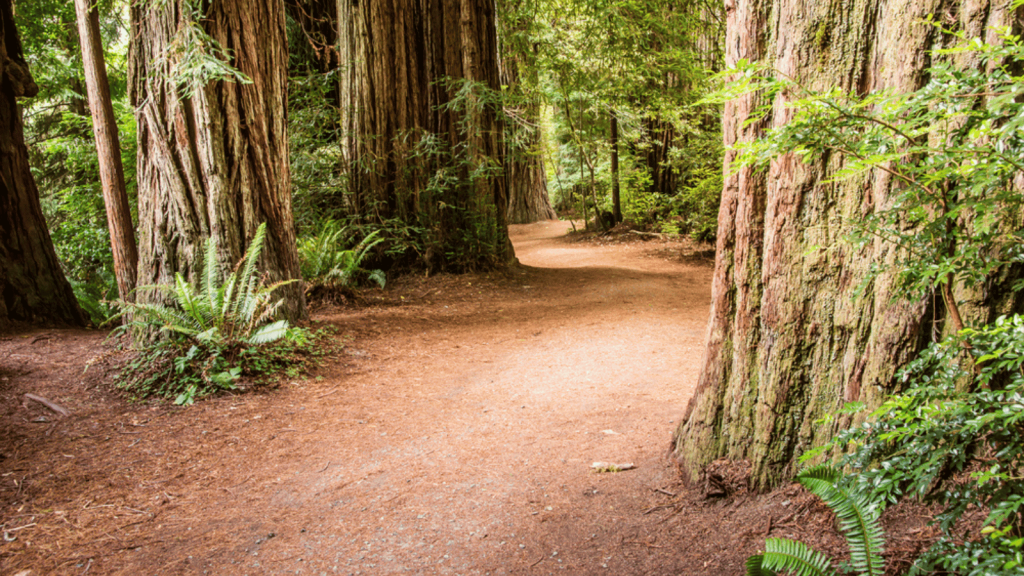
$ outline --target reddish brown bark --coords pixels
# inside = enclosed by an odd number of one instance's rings
[[[806,165],[791,155],[778,158],[764,174],[746,168],[726,178],[721,204],[712,308],[703,364],[696,392],[675,435],[676,454],[692,475],[717,457],[752,460],[754,486],[767,488],[789,477],[799,454],[830,439],[844,420],[821,420],[851,400],[876,405],[893,386],[893,372],[921,348],[927,302],[901,300],[891,271],[876,277],[859,298],[854,294],[873,263],[884,268],[895,260],[892,246],[879,242],[860,250],[843,241],[846,222],[890,201],[890,177],[878,172],[855,181],[826,182],[841,163],[834,158]],[[1010,21],[1006,6],[982,0],[966,3],[942,0],[858,0],[845,4],[824,4],[810,0],[727,0],[727,66],[741,59],[765,62],[816,90],[838,86],[861,94],[880,89],[911,90],[919,87],[932,50],[947,40],[936,27],[921,23],[928,14],[946,14],[947,24],[993,39],[994,27]],[[724,114],[725,145],[756,139],[769,128],[786,122],[794,112],[778,100],[769,115],[758,114],[759,95],[751,94],[727,103]],[[726,153],[726,173],[735,152]]]
[[[506,226],[507,194],[503,178],[497,170],[474,178],[473,166],[501,165],[501,112],[475,94],[456,95],[467,81],[491,91],[500,90],[493,2],[482,0],[383,0],[346,4],[339,9],[339,35],[344,70],[341,86],[344,129],[350,137],[346,147],[350,187],[356,212],[376,220],[396,218],[428,228],[427,266],[439,268],[485,266],[503,263],[514,257]]]
[[[34,95],[39,91],[24,60],[13,16],[11,0],[0,0],[0,330],[15,322],[39,324],[85,325],[86,318],[79,308],[72,290],[59,265],[40,206],[38,191],[29,169],[21,109],[17,103],[17,97]]]
[[[90,109],[93,121],[93,129],[96,145],[116,278],[121,299],[127,301],[134,300],[138,259],[135,231],[125,185],[118,130],[111,99],[100,32],[98,11],[90,0],[75,0],[76,13]]]
[[[130,58],[130,88],[138,125],[138,163],[140,238],[139,285],[168,284],[179,271],[189,279],[198,279],[203,243],[215,241],[223,267],[230,269],[238,262],[261,222],[267,222],[267,238],[259,268],[274,281],[300,278],[292,212],[287,133],[287,48],[283,0],[236,0],[211,3],[200,25],[231,57],[229,64],[246,76],[248,83],[219,80],[207,83],[188,98],[179,87],[172,48],[176,33],[188,17],[179,0],[160,7],[154,3],[134,3],[131,10],[133,43]],[[305,304],[301,281],[282,288],[286,316],[293,320],[306,317]]]

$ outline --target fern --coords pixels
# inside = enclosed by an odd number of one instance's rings
[[[850,566],[859,576],[881,576],[885,573],[882,555],[884,536],[879,520],[879,507],[866,497],[853,492],[843,484],[843,474],[829,465],[821,465],[805,470],[796,479],[808,490],[823,500],[835,513],[850,550],[851,558]],[[748,576],[773,576],[778,572],[786,572],[796,576],[824,576],[835,574],[828,557],[802,542],[780,538],[771,538],[766,541],[764,553],[750,557],[746,563]]]
[[[780,571],[789,573],[793,576],[822,576],[835,574],[828,557],[801,542],[783,538],[771,538],[765,541],[765,554],[751,557],[747,563],[747,572],[748,576],[774,575]]]
[[[315,235],[301,240],[298,245],[303,276],[311,287],[316,285],[348,287],[355,284],[362,275],[383,287],[386,279],[384,273],[379,270],[366,271],[360,266],[372,249],[385,240],[379,237],[380,230],[372,232],[351,249],[338,249],[344,244],[348,236],[346,227],[341,226],[333,220],[327,220]]]
[[[291,330],[286,320],[274,320],[285,300],[272,298],[275,290],[296,280],[288,280],[267,285],[263,280],[257,266],[266,237],[266,225],[261,223],[240,264],[221,281],[222,270],[217,258],[217,245],[211,241],[205,247],[203,265],[197,289],[178,273],[172,286],[149,286],[143,288],[162,291],[168,295],[172,304],[120,302],[122,315],[130,312],[133,325],[169,333],[194,344],[186,352],[181,348],[178,355],[171,359],[177,375],[194,380],[199,378],[206,384],[202,387],[192,380],[176,398],[178,403],[191,403],[194,398],[216,389],[231,388],[241,372],[241,367],[231,365],[241,348],[268,344],[287,337]],[[201,356],[206,356],[201,366],[192,367],[197,376],[185,369]]]

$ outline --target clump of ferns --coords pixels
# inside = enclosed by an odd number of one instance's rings
[[[309,340],[307,330],[290,327],[287,320],[276,320],[284,299],[274,297],[275,290],[296,281],[290,280],[271,283],[256,268],[265,240],[267,227],[261,223],[239,265],[223,278],[215,242],[207,242],[199,286],[193,286],[178,272],[173,285],[150,286],[142,288],[161,291],[167,295],[168,304],[120,302],[121,314],[131,318],[127,324],[145,343],[141,345],[137,359],[128,365],[121,386],[138,397],[155,396],[174,397],[177,404],[190,404],[197,398],[220,390],[235,389],[243,372],[266,372],[274,366],[267,358],[279,352],[267,347],[284,339],[288,344],[303,345]]]
[[[379,237],[381,230],[374,231],[350,248],[342,248],[351,242],[349,228],[333,220],[327,220],[314,235],[299,240],[298,247],[302,275],[306,282],[307,297],[325,299],[336,299],[336,295],[352,296],[353,288],[366,281],[372,282],[383,288],[386,282],[386,277],[383,271],[378,269],[366,270],[361,266],[374,248],[386,239]]]

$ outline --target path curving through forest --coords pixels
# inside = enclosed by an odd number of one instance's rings
[[[679,259],[678,244],[569,242],[566,223],[556,221],[513,227],[512,236],[521,265],[509,273],[405,280],[390,288],[381,306],[325,310],[318,317],[352,337],[316,380],[288,382],[270,393],[215,398],[186,410],[64,399],[84,420],[62,432],[76,442],[40,444],[20,457],[37,461],[53,457],[48,451],[69,454],[50,477],[67,478],[61,487],[39,488],[34,505],[81,511],[66,519],[82,531],[53,532],[61,551],[0,555],[0,569],[35,565],[45,572],[79,573],[88,561],[92,574],[547,574],[668,574],[699,561],[714,574],[716,552],[734,547],[728,537],[696,542],[692,534],[671,523],[677,474],[667,457],[671,433],[695,385],[710,299],[710,266]],[[593,462],[635,463],[635,470],[598,474],[590,469]],[[98,503],[111,506],[104,514],[85,515]],[[96,432],[77,439],[75,428]],[[74,451],[91,454],[86,466]]]

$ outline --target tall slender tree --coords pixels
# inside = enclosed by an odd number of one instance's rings
[[[268,231],[260,268],[274,281],[300,278],[291,203],[287,131],[287,51],[284,0],[238,0],[207,3],[197,0],[170,0],[166,2],[134,2],[131,9],[130,91],[138,125],[138,162],[140,241],[139,284],[170,283],[176,271],[196,280],[203,242],[215,241],[222,266],[235,266],[261,223],[266,222]],[[306,316],[302,283],[293,283],[281,289],[286,300],[285,313],[292,320]]]
[[[89,103],[98,158],[115,271],[121,300],[130,301],[134,298],[138,260],[138,252],[128,196],[126,191],[117,124],[112,103],[101,38],[98,11],[91,0],[75,0],[76,13]]]
[[[0,0],[0,329],[15,321],[83,325],[86,319],[79,308],[73,292],[60,267],[40,207],[38,191],[29,168],[21,110],[16,99],[25,96],[34,96],[38,89],[26,65],[14,20],[12,0]]]
[[[928,335],[929,302],[898,299],[895,270],[877,275],[858,297],[857,291],[873,266],[883,266],[896,260],[892,245],[877,240],[861,250],[841,241],[846,232],[843,222],[887,205],[892,193],[892,177],[880,171],[840,183],[828,180],[843,164],[833,156],[807,164],[791,154],[775,160],[766,173],[743,168],[725,179],[720,212],[711,315],[703,364],[694,396],[675,435],[676,454],[693,475],[715,458],[750,459],[756,487],[771,487],[791,475],[801,452],[828,441],[848,419],[823,420],[852,400],[874,405],[898,384],[892,381],[895,370],[917,352]],[[919,87],[935,48],[950,40],[941,28],[922,22],[931,14],[943,15],[943,26],[961,30],[970,37],[996,38],[995,28],[1015,21],[1007,2],[935,0],[858,0],[842,5],[803,0],[727,0],[727,66],[743,59],[770,64],[780,73],[818,91],[835,87],[864,95],[877,90],[911,91]],[[764,131],[788,121],[793,112],[780,97],[765,115],[758,94],[749,94],[725,104],[724,135],[726,145],[757,139]],[[725,161],[726,174],[736,152],[728,152]],[[781,12],[795,17],[777,18]]]

